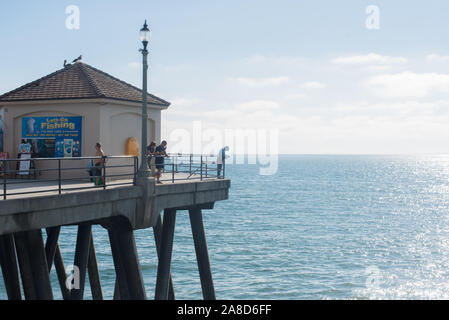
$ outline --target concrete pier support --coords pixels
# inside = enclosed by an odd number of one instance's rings
[[[16,261],[16,255],[13,236],[11,233],[7,235],[0,235],[0,262],[2,270],[3,277],[7,294],[9,300],[22,300],[20,285],[17,262]]]
[[[46,228],[47,238],[45,248],[47,263],[49,272],[50,272],[53,264],[54,258],[58,244],[58,242],[60,231],[61,226],[56,226],[58,227],[54,227]]]
[[[196,254],[198,266],[202,289],[204,300],[216,300],[211,270],[204,227],[201,208],[197,207],[192,207],[194,208],[189,209],[189,213]]]
[[[160,259],[160,251],[162,232],[162,219],[160,214],[157,220],[157,222],[153,229],[154,236],[155,240],[157,255],[158,255],[158,259]],[[169,283],[168,300],[175,300],[174,290],[173,283],[170,271],[169,278]]]
[[[120,290],[118,286],[118,279],[116,278],[114,289],[113,300],[119,300],[121,299],[120,294]]]
[[[174,233],[176,216],[176,209],[164,209],[164,217],[163,221],[162,230],[159,259],[156,283],[155,296],[155,300],[167,300],[168,298],[170,273],[172,253]]]
[[[125,300],[129,299],[136,300],[142,300],[146,299],[146,294],[135,242],[133,231],[131,227],[123,217],[114,217],[108,231],[117,279],[117,283],[120,299]]]
[[[49,275],[41,229],[23,232],[17,232],[14,236],[20,271],[25,297],[27,299],[51,300],[53,297]]]
[[[100,277],[96,255],[93,237],[91,232],[90,238],[90,242],[88,258],[88,271],[89,279],[91,290],[93,300],[103,300],[103,295],[101,285]]]
[[[74,267],[78,268],[78,273],[79,279],[75,279],[75,284],[79,284],[79,289],[76,286],[71,289],[71,300],[82,300],[84,295],[84,291],[86,274],[88,259],[92,225],[89,223],[83,223],[78,226],[78,230],[74,263]],[[75,272],[75,276],[78,274]]]
[[[58,242],[60,231],[61,226],[46,228],[47,238],[45,249],[47,262],[49,273],[50,273],[54,262],[56,271],[62,295],[64,300],[70,300],[70,291],[66,285],[66,281],[67,277]]]
[[[54,261],[54,263],[61,291],[62,296],[64,300],[70,300],[70,291],[66,285],[67,277],[62,255],[60,249],[59,244],[57,244],[55,252]]]

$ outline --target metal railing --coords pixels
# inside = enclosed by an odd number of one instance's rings
[[[225,164],[224,160],[221,166],[217,163],[217,157],[213,155],[189,154],[171,153],[167,157],[159,156],[153,156],[155,160],[153,165],[149,157],[149,165],[152,172],[156,171],[158,164],[156,158],[164,158],[163,169],[161,170],[162,174],[160,181],[170,182],[174,183],[181,180],[200,180],[200,181],[208,179],[224,179],[225,175]]]
[[[18,159],[0,159],[0,177],[2,185],[2,193],[0,193],[0,199],[7,199],[7,196],[55,192],[61,194],[65,191],[76,191],[90,189],[95,189],[124,185],[135,185],[139,165],[137,156],[107,156],[103,157],[44,158]],[[173,183],[184,180],[196,180],[225,179],[225,162],[217,165],[217,157],[213,155],[182,154],[178,153],[163,157],[163,164],[153,162],[149,156],[148,161],[151,172],[155,174],[158,166],[162,174],[160,181]],[[88,164],[97,160],[104,160],[104,164],[99,166],[92,166]],[[30,166],[25,168],[21,166],[21,162],[29,162]],[[30,187],[19,188],[31,183],[33,190],[29,191]],[[82,183],[96,183],[93,185],[83,185]],[[35,179],[22,179],[26,177],[30,178],[34,176]],[[156,159],[163,156],[152,156]]]
[[[0,195],[0,199],[7,199],[8,196],[54,192],[60,194],[64,191],[72,191],[88,189],[101,188],[105,189],[109,186],[130,185],[135,185],[138,165],[138,158],[134,156],[107,156],[103,157],[42,158],[18,159],[4,159],[0,160],[1,165],[0,174],[2,181],[2,192]],[[32,190],[32,191],[20,189],[20,187],[33,182],[33,188],[38,190]],[[95,166],[94,164],[96,160],[102,160],[103,164]],[[82,185],[83,182],[88,183],[94,183],[94,185]],[[27,167],[21,166],[28,161]],[[32,176],[36,179],[31,180]],[[22,179],[25,177],[29,179]]]

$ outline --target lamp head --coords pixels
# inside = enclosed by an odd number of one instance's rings
[[[150,33],[151,33],[148,27],[146,20],[143,26],[140,30],[140,38],[143,44],[144,48],[145,51],[146,49],[150,39]]]

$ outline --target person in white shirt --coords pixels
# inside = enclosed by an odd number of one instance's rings
[[[223,169],[223,165],[225,161],[225,158],[227,158],[226,151],[229,151],[229,147],[227,146],[223,147],[225,148],[220,149],[220,150],[217,155],[217,177],[220,177],[221,175],[221,170]]]

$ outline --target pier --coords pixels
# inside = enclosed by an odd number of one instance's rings
[[[97,264],[92,226],[100,225],[107,230],[115,269],[116,281],[114,299],[146,299],[149,288],[145,289],[134,236],[134,230],[152,228],[158,257],[157,277],[154,282],[155,299],[175,299],[175,292],[170,271],[175,224],[178,211],[187,210],[189,215],[202,290],[204,299],[216,299],[203,220],[203,213],[214,207],[215,202],[228,199],[230,180],[217,174],[217,169],[206,157],[200,156],[199,161],[191,155],[186,163],[172,161],[167,166],[161,180],[164,184],[156,184],[153,177],[141,177],[137,175],[138,162],[136,157],[128,157],[131,164],[114,165],[110,163],[104,166],[104,185],[94,187],[86,173],[80,181],[73,177],[75,171],[84,170],[84,165],[64,167],[59,160],[58,167],[44,169],[56,173],[54,179],[48,178],[43,182],[12,179],[10,174],[16,170],[7,169],[3,176],[3,191],[0,203],[0,263],[8,299],[53,299],[53,291],[57,289],[52,287],[49,274],[54,265],[56,271],[62,296],[66,300],[79,300],[84,298],[84,289],[87,273],[94,301],[103,299],[99,268]],[[77,234],[73,257],[62,257],[58,242],[61,229],[67,226],[77,226]],[[68,289],[65,266],[68,262],[76,266],[79,272],[79,287]],[[75,163],[85,161],[85,157],[69,160]],[[64,180],[64,173],[72,171],[68,178]],[[5,162],[4,168],[12,167]],[[46,233],[46,243],[42,232]]]

